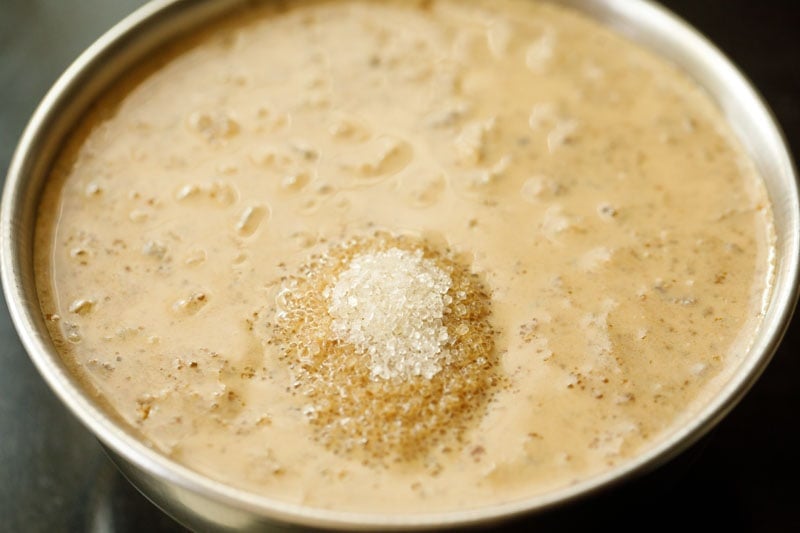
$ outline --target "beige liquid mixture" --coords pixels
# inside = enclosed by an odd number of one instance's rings
[[[758,325],[770,281],[771,214],[762,185],[708,97],[674,67],[572,11],[544,3],[515,0],[488,1],[362,2],[341,0],[261,7],[235,16],[166,50],[103,97],[73,135],[53,170],[40,207],[35,255],[41,307],[62,357],[93,392],[159,451],[212,478],[283,501],[341,510],[380,512],[437,511],[479,507],[541,494],[606,471],[654,445],[705,404],[732,374]],[[458,255],[489,292],[494,349],[502,382],[474,412],[461,435],[431,445],[409,460],[376,462],[322,443],[315,432],[307,395],[271,337],[282,285],[316,254],[376,230],[409,236]]]

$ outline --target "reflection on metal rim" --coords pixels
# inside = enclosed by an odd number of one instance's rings
[[[413,529],[484,523],[542,509],[576,499],[658,465],[687,448],[726,415],[754,383],[769,362],[788,325],[796,302],[800,253],[800,212],[795,172],[784,139],[766,105],[735,67],[707,40],[681,20],[647,0],[550,0],[575,8],[672,61],[694,78],[715,100],[764,179],[773,206],[776,236],[775,286],[766,305],[764,320],[750,349],[731,381],[706,407],[670,435],[644,453],[607,472],[560,490],[515,502],[472,510],[401,516],[336,512],[283,503],[225,486],[173,462],[147,446],[94,402],[64,367],[50,339],[39,308],[33,274],[32,252],[34,219],[42,184],[64,137],[88,105],[125,71],[161,44],[249,1],[245,0],[153,0],[114,27],[81,55],[56,83],[35,112],[22,137],[11,164],[0,209],[0,258],[3,284],[12,319],[27,350],[45,380],[67,406],[103,442],[124,474],[148,497],[181,522],[198,529],[273,529],[281,522],[321,527]]]

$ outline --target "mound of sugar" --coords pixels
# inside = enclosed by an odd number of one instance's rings
[[[346,270],[341,273],[326,296],[330,302],[328,311],[333,320],[330,328],[337,339],[353,344],[358,352],[369,356],[369,365],[372,376],[387,379],[400,377],[423,376],[429,380],[442,369],[440,360],[443,356],[443,349],[449,338],[443,319],[452,282],[448,274],[438,267],[433,260],[423,258],[421,250],[410,251],[392,248],[385,251],[367,253],[354,257]]]

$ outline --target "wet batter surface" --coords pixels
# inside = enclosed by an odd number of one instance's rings
[[[770,275],[770,211],[761,183],[708,98],[676,69],[573,12],[544,3],[515,0],[464,3],[446,0],[429,2],[291,2],[238,15],[170,49],[107,94],[78,128],[55,166],[41,204],[35,253],[40,300],[55,343],[74,372],[153,446],[187,466],[229,484],[284,501],[354,511],[431,511],[479,507],[540,494],[608,470],[655,444],[705,403],[733,372],[759,322]],[[307,395],[273,336],[283,288],[311,259],[352,238],[369,238],[378,230],[451,251],[489,293],[493,356],[503,383],[478,407],[460,437],[431,443],[413,458],[376,464],[318,439]]]

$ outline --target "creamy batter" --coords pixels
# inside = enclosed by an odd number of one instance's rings
[[[35,254],[38,291],[53,339],[69,367],[106,406],[160,452],[212,478],[283,501],[341,510],[384,512],[454,510],[507,502],[560,488],[623,463],[665,437],[718,391],[738,365],[759,322],[770,281],[771,213],[760,181],[709,98],[677,69],[575,12],[546,3],[517,1],[291,2],[250,8],[172,46],[128,76],[98,102],[72,135],[55,166],[40,205]],[[504,381],[456,441],[441,442],[412,459],[377,465],[323,445],[313,435],[306,398],[294,390],[291,371],[270,339],[281,285],[314,255],[377,229],[451,249],[482,281],[490,296],[495,355]]]

